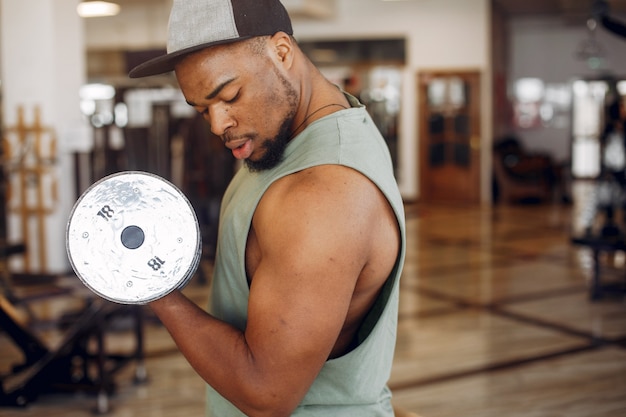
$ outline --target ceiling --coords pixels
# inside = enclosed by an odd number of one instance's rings
[[[583,22],[591,16],[593,7],[595,0],[493,0],[493,2],[503,10],[508,16],[513,17],[547,16],[558,17],[569,23],[578,23]],[[626,0],[607,0],[610,14],[626,14]]]
[[[492,0],[494,4],[500,8],[508,17],[519,17],[548,16],[561,18],[568,23],[579,23],[583,22],[589,18],[591,14],[593,5],[596,0]],[[626,15],[626,0],[605,0],[609,8],[610,14]],[[152,0],[113,0],[123,6],[125,4],[138,4],[145,3],[147,7],[154,7],[156,1]],[[166,4],[172,0],[160,0],[161,4]],[[327,2],[337,2],[342,0],[324,0]],[[290,3],[302,3],[302,0],[298,0],[297,2],[293,1]]]

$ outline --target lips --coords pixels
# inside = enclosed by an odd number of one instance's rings
[[[234,157],[241,160],[249,158],[251,155],[253,150],[252,145],[252,140],[248,139],[244,141],[229,142],[225,145],[232,151]]]

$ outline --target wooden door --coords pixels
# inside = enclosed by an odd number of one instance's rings
[[[480,123],[480,73],[476,71],[433,71],[418,73],[419,121],[420,200],[431,202],[480,203],[480,144],[481,140]]]

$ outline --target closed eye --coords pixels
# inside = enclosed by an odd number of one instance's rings
[[[234,97],[229,100],[225,100],[225,103],[230,104],[234,103],[235,102],[239,99],[240,95],[240,90],[239,90]]]

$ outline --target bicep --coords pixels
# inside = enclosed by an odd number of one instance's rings
[[[341,202],[319,201],[312,206],[283,214],[278,221],[265,222],[262,218],[256,224],[261,252],[260,261],[252,277],[246,336],[253,356],[260,361],[261,369],[274,376],[277,390],[304,395],[329,356],[344,324],[359,273],[363,266],[361,245],[349,218],[341,218],[337,211]]]

